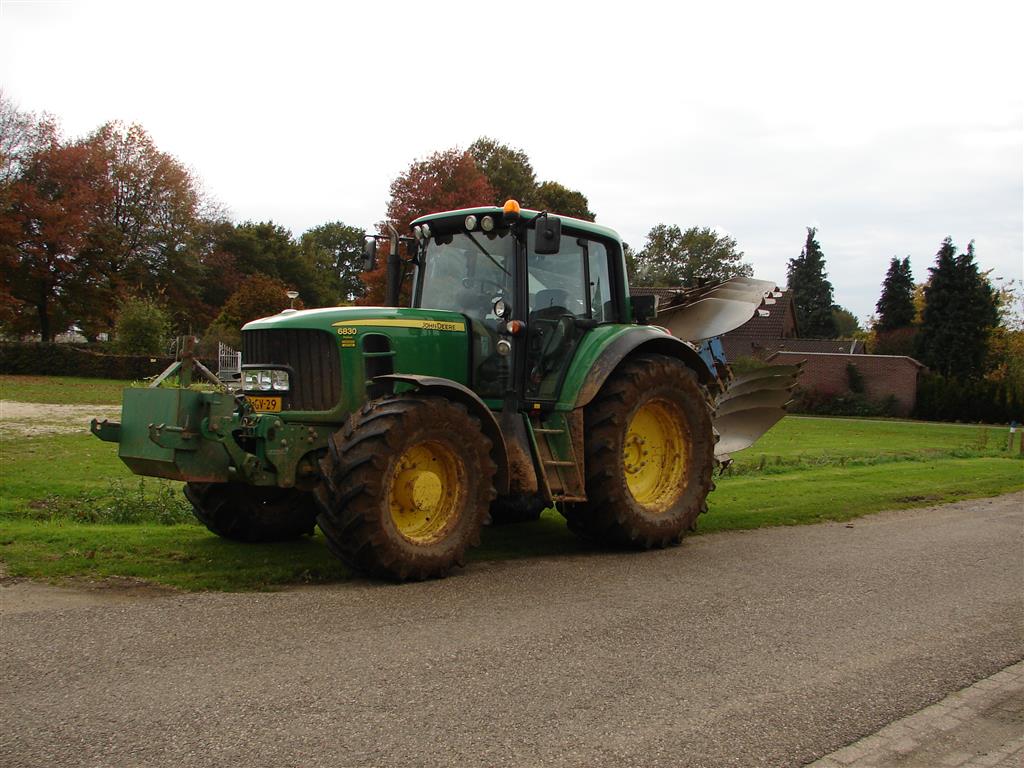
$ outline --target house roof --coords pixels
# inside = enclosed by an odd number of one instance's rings
[[[767,342],[774,342],[784,338],[786,327],[787,316],[789,316],[795,329],[796,321],[795,307],[791,290],[784,290],[774,305],[766,307],[769,312],[767,317],[756,315],[748,321],[734,330],[724,334],[723,339],[749,339],[757,342],[762,347],[767,346]]]
[[[659,298],[659,303],[666,303],[671,302],[684,295],[685,289],[676,287],[636,286],[630,286],[629,292],[631,296],[648,296],[653,295]]]
[[[843,339],[783,338],[765,347],[779,351],[815,353],[829,353],[864,354],[866,350],[864,341],[857,339]]]
[[[927,367],[913,357],[900,355],[878,355],[856,354],[833,352],[806,352],[784,349],[775,351],[766,358],[766,362],[781,356],[790,355],[798,355],[805,358],[808,356],[829,357],[852,357],[861,358],[865,360],[872,359],[876,359],[898,361],[906,361],[922,369]]]

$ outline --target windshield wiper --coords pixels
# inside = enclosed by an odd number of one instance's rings
[[[506,270],[476,239],[471,232],[466,231],[466,234],[477,248],[497,267],[508,276],[512,274]]]

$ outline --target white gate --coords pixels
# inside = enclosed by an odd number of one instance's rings
[[[218,342],[218,365],[217,376],[220,380],[225,381],[236,380],[240,378],[241,372],[241,353],[226,345]]]

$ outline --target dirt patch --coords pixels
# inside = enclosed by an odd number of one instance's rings
[[[120,406],[84,404],[57,404],[29,403],[6,400],[0,400],[0,437],[31,437],[50,434],[63,434],[87,432],[92,418],[107,419],[118,419],[120,414]]]
[[[59,610],[99,605],[121,604],[177,594],[173,589],[156,586],[143,580],[124,577],[113,577],[102,579],[75,579],[59,585],[8,577],[5,565],[0,562],[0,617],[23,613]]]

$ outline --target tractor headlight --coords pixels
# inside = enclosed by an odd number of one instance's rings
[[[474,230],[476,226],[477,222],[476,216],[471,214],[466,217],[465,222],[465,228],[470,231]]]
[[[275,370],[271,372],[272,386],[274,390],[281,391],[287,391],[289,388],[289,375],[287,371],[279,370]]]
[[[272,391],[285,392],[290,389],[290,377],[288,371],[276,369],[250,369],[243,372],[243,391]]]
[[[494,228],[494,220],[492,216],[486,214],[481,220],[481,227],[484,232],[491,232]]]

